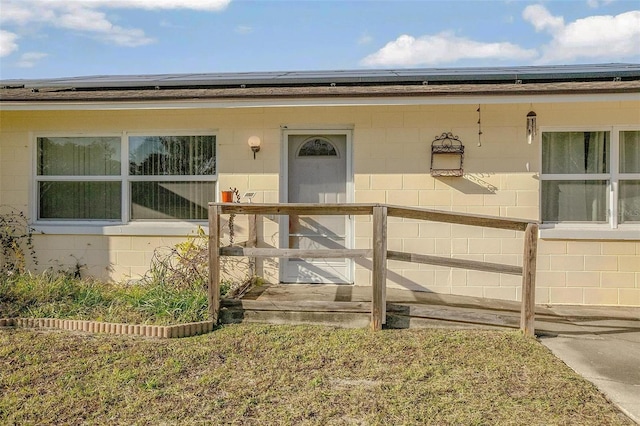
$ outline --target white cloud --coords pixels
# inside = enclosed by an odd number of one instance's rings
[[[18,49],[18,45],[16,41],[18,37],[16,34],[6,31],[0,29],[0,57],[6,56],[10,54]]]
[[[46,57],[50,55],[42,52],[28,52],[21,55],[19,60],[17,63],[18,67],[26,68],[30,68],[34,66],[37,62]]]
[[[549,34],[550,42],[536,48],[527,48],[508,42],[482,42],[457,36],[451,32],[446,32],[418,37],[405,34],[388,43],[384,47],[361,60],[361,66],[431,66],[441,64],[448,64],[467,59],[486,59],[516,61],[542,64],[547,63],[574,63],[580,60],[589,60],[599,62],[614,62],[628,60],[636,61],[640,59],[640,10],[629,11],[615,16],[607,15],[594,15],[566,23],[564,17],[553,15],[544,5],[529,5],[522,12],[523,19],[531,24],[536,31]],[[592,5],[606,5],[613,0],[598,0]]]
[[[558,31],[564,27],[564,21],[563,17],[554,17],[543,5],[532,5],[525,8],[522,15],[524,19],[532,24],[537,32],[548,30],[552,32]]]
[[[137,29],[125,29],[116,26],[106,34],[99,37],[103,40],[118,45],[128,47],[134,47],[149,44],[155,41],[153,38],[146,37],[144,31]]]
[[[463,59],[530,60],[537,56],[536,50],[524,49],[509,42],[484,43],[456,36],[448,31],[434,35],[428,35],[417,38],[409,35],[402,35],[395,40],[388,43],[380,50],[364,58],[360,64],[367,66],[409,66],[434,65],[453,62]]]
[[[93,10],[83,8],[79,8],[59,15],[56,19],[54,24],[59,27],[80,31],[99,32],[108,32],[114,25],[106,19],[106,15],[104,13]]]
[[[24,7],[27,5],[21,5],[16,3],[10,2],[2,2],[2,12],[0,15],[0,22],[9,22],[18,24],[23,25],[35,20],[36,15],[34,10],[29,7]]]
[[[128,29],[112,24],[106,17],[105,13],[94,10],[83,8],[76,8],[58,16],[53,25],[58,27],[91,34],[104,41],[127,47],[134,47],[151,43],[155,40],[151,38],[147,37],[143,31],[139,29]]]
[[[151,43],[155,40],[147,36],[143,30],[138,28],[127,28],[114,24],[102,10],[107,9],[142,9],[146,10],[171,9],[184,9],[206,11],[219,11],[224,9],[230,4],[231,0],[2,0],[2,12],[0,20],[4,27],[17,27],[37,24],[69,30],[93,37],[107,43],[130,47],[140,46]],[[7,55],[17,49],[16,39],[8,36],[13,33],[5,32],[9,35],[2,34],[2,54]]]
[[[613,16],[609,15],[591,16],[566,24],[556,25],[561,18],[554,17],[542,6],[528,6],[523,13],[524,19],[532,23],[537,30],[540,28],[550,33],[552,40],[541,48],[542,55],[538,61],[539,63],[568,62],[578,59],[605,60],[617,61],[626,58],[640,58],[640,11],[632,11]]]

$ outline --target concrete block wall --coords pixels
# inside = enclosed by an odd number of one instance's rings
[[[640,306],[640,242],[628,241],[602,241],[584,240],[578,241],[540,240],[536,280],[545,286],[539,289],[539,300],[547,299],[549,303],[557,304],[618,305]]]
[[[532,108],[538,115],[538,126],[581,126],[640,125],[640,102],[586,102],[527,104],[481,105],[483,134],[478,138],[477,105],[427,105],[303,107],[111,111],[0,111],[0,202],[30,212],[34,132],[122,132],[211,130],[217,134],[219,190],[235,187],[241,192],[256,191],[254,202],[279,202],[281,150],[284,128],[317,129],[344,129],[352,132],[354,200],[359,203],[385,203],[460,212],[537,220],[539,216],[539,142],[526,143],[525,116]],[[640,234],[635,241],[591,240],[539,240],[537,303],[640,305]],[[136,235],[135,226],[122,235],[45,234],[36,237],[36,249],[43,266],[63,263],[72,266],[77,260],[88,265],[87,273],[102,277],[135,279],[146,272],[154,248],[183,241],[191,229],[173,233],[163,228],[157,235]],[[388,249],[519,265],[522,261],[522,233],[390,218]],[[394,287],[515,300],[520,298],[520,277],[390,261],[389,285]],[[435,178],[429,175],[431,141],[445,131],[459,136],[465,146],[464,176],[456,178]],[[279,239],[278,217],[266,217],[259,223],[260,247],[276,247]],[[355,247],[368,248],[371,243],[371,220],[367,217],[355,217]],[[355,275],[356,285],[370,285],[370,260],[357,260]],[[269,282],[278,280],[278,261],[268,260],[258,270]],[[246,142],[249,136],[259,135],[263,144],[255,160]],[[236,217],[236,242],[247,238],[246,218]],[[223,217],[223,233],[228,233]]]

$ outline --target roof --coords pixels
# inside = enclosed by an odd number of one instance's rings
[[[283,98],[375,97],[494,95],[568,94],[595,93],[640,93],[640,64],[600,64],[590,65],[424,69],[320,71],[229,73],[75,77],[49,79],[0,81],[0,102],[66,102],[205,100]]]

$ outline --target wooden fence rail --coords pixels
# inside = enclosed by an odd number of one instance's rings
[[[220,306],[220,256],[233,256],[289,258],[373,258],[372,281],[371,328],[378,331],[386,321],[386,290],[387,260],[393,260],[522,276],[522,299],[520,329],[525,335],[534,336],[535,281],[538,225],[534,222],[514,219],[456,213],[408,207],[374,204],[263,204],[209,203],[209,210],[209,307],[211,320],[217,322]],[[394,251],[387,251],[387,217],[395,217],[519,231],[524,231],[523,266],[519,266]],[[341,249],[333,250],[321,249],[315,250],[280,248],[256,248],[257,234],[255,222],[257,215],[291,215],[368,215],[373,217],[373,234],[372,249]],[[245,214],[250,216],[249,233],[249,243],[244,247],[220,247],[220,218],[221,214]]]

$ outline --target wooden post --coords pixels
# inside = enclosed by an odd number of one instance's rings
[[[386,319],[386,295],[387,241],[387,207],[378,205],[373,207],[373,255],[372,288],[372,303],[371,326],[372,330],[382,330],[382,325]]]
[[[526,228],[524,236],[523,266],[522,281],[522,302],[520,328],[524,335],[532,337],[535,332],[535,284],[536,268],[538,225],[534,223],[529,223]]]
[[[220,257],[219,253],[220,237],[220,207],[215,205],[210,205],[208,214],[209,224],[209,239],[208,243],[209,253],[209,272],[208,293],[209,313],[210,319],[214,324],[217,323],[220,305]]]
[[[248,240],[247,247],[257,247],[257,215],[250,214],[248,217]]]
[[[248,236],[247,247],[253,248],[257,247],[257,215],[251,213],[248,217]],[[256,267],[256,257],[249,257],[249,263],[250,269],[249,271],[251,280],[257,274]]]

